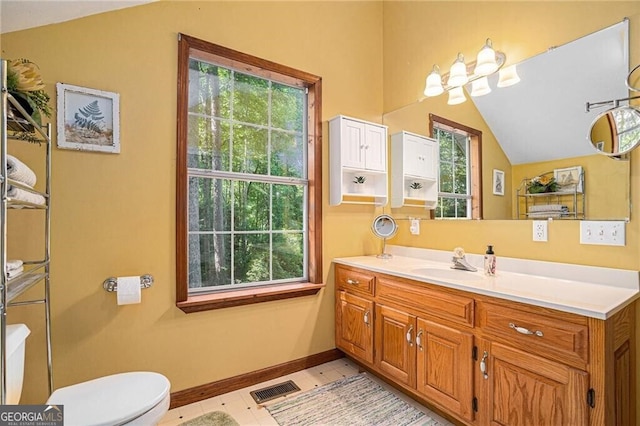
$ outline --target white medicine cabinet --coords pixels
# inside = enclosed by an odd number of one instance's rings
[[[423,207],[429,209],[433,209],[437,206],[438,192],[439,156],[439,146],[437,140],[405,131],[402,131],[391,135],[391,207],[395,208],[405,206]]]
[[[330,205],[338,205],[342,203],[386,205],[388,198],[387,149],[387,127],[380,124],[367,122],[359,119],[339,115],[329,121],[330,153]]]

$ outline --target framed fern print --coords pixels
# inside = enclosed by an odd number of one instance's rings
[[[120,153],[119,126],[119,94],[61,83],[57,83],[57,144],[58,148],[88,151],[94,151],[110,153]]]

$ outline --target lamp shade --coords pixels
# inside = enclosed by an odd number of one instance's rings
[[[457,87],[462,86],[468,82],[468,78],[466,68],[466,64],[464,63],[464,59],[463,54],[459,53],[456,60],[453,64],[450,71],[448,80],[446,85],[453,87]]]
[[[449,98],[447,103],[450,105],[455,105],[460,104],[466,101],[466,98],[462,87],[455,87],[449,91]]]
[[[443,93],[444,90],[442,84],[442,80],[440,74],[439,74],[437,65],[434,65],[433,71],[430,73],[426,79],[426,84],[424,92],[424,95],[428,97],[437,96]]]
[[[496,53],[492,47],[492,43],[490,39],[487,39],[485,46],[479,51],[474,72],[475,75],[486,76],[491,74],[498,70],[498,65],[496,59]]]
[[[491,92],[491,89],[489,85],[487,77],[485,76],[473,81],[472,82],[472,89],[470,95],[474,97],[482,96],[487,94]]]
[[[514,63],[513,65],[500,69],[499,76],[499,80],[497,86],[501,88],[512,86],[520,81],[520,79],[517,73],[516,66]]]

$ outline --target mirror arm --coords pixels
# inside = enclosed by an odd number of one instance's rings
[[[586,111],[584,112],[590,112],[591,108],[612,105],[616,108],[618,107],[620,102],[633,100],[636,99],[640,99],[640,96],[633,96],[635,97],[630,97],[613,100],[597,102],[592,103],[588,102],[586,104]]]

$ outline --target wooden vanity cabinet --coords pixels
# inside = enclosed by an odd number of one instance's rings
[[[541,307],[485,296],[336,264],[336,346],[368,369],[393,382],[407,393],[465,424],[472,425],[578,425],[601,426],[635,424],[635,307],[632,303],[606,321]]]
[[[341,324],[335,328],[336,346],[345,352],[369,363],[373,363],[374,348],[373,329],[374,304],[373,300],[375,278],[373,274],[365,271],[340,267],[336,267],[335,279],[336,285],[336,324]]]
[[[473,335],[470,330],[473,314],[473,299],[429,288],[425,285],[417,286],[410,280],[376,274],[372,281],[365,271],[336,264],[336,346],[363,365],[399,385],[409,393],[468,422],[473,421]],[[373,336],[367,334],[371,329],[362,327],[365,311],[372,308],[367,302],[374,305]],[[375,348],[371,356],[364,348]],[[361,285],[368,281],[371,285]]]
[[[482,400],[485,405],[478,417],[485,419],[481,424],[494,425],[546,425],[551,426],[588,425],[588,412],[587,395],[589,387],[588,373],[542,357],[495,342],[487,342],[481,345],[481,357],[487,352],[487,376],[482,380],[487,381]]]
[[[338,294],[338,298],[336,306],[336,322],[340,324],[340,327],[336,327],[336,343],[339,348],[357,357],[370,363],[373,363],[373,319],[374,305],[372,301],[363,298],[341,290]]]

